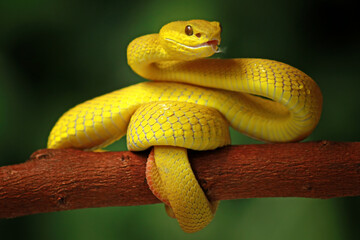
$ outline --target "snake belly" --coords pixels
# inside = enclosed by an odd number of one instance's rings
[[[218,22],[209,22],[202,20],[174,22],[164,26],[158,34],[150,34],[137,38],[129,44],[127,52],[128,63],[133,70],[142,77],[155,81],[136,84],[90,100],[76,106],[65,113],[53,127],[48,140],[48,148],[76,148],[93,150],[107,146],[127,134],[127,142],[129,150],[139,151],[155,146],[147,161],[146,175],[149,187],[155,195],[166,204],[166,209],[169,216],[175,217],[185,232],[195,232],[205,227],[212,219],[218,203],[208,201],[196,179],[187,157],[187,149],[208,150],[230,144],[228,125],[251,137],[268,142],[288,142],[302,140],[312,132],[320,118],[322,106],[322,94],[316,83],[307,75],[298,69],[277,61],[262,59],[203,59],[216,53],[220,38],[221,28]]]

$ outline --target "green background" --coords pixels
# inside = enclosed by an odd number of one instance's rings
[[[219,56],[223,58],[246,57],[269,58],[285,62],[302,70],[314,78],[322,90],[324,98],[323,114],[319,125],[307,140],[359,141],[360,127],[359,99],[357,95],[360,87],[359,70],[360,36],[355,4],[345,1],[277,0],[267,1],[187,0],[119,1],[1,0],[0,8],[0,166],[24,162],[35,149],[45,148],[48,134],[58,117],[69,108],[83,101],[143,80],[132,72],[126,63],[126,48],[128,43],[137,36],[158,31],[161,26],[173,20],[203,19],[220,21],[223,27],[222,46],[227,50]],[[167,217],[162,205],[88,209],[35,215],[0,221],[0,239],[204,239],[360,239],[360,197],[320,200],[293,198],[278,198],[223,201],[212,223],[206,229],[194,234],[184,234],[175,221]],[[257,142],[232,131],[233,144],[246,144]],[[113,149],[125,150],[124,140]]]

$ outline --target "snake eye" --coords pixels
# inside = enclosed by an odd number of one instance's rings
[[[220,32],[221,34],[223,29],[221,24],[219,22]]]
[[[191,26],[189,25],[188,24],[185,28],[185,31],[186,35],[190,36],[193,35],[193,30]]]

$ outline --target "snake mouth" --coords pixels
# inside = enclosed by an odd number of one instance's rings
[[[203,43],[193,46],[186,45],[176,41],[172,39],[166,38],[166,40],[173,42],[186,48],[193,49],[197,49],[206,47],[210,47],[216,52],[218,48],[218,46],[220,42],[218,39],[213,39]]]
[[[215,52],[217,49],[219,44],[219,40],[215,39],[212,39],[214,40],[211,40],[201,44],[195,46],[195,48],[206,47],[211,46]]]

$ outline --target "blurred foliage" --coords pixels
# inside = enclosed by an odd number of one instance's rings
[[[143,80],[131,71],[126,62],[126,46],[135,37],[149,33],[157,32],[162,25],[174,20],[198,19],[219,20],[224,28],[222,45],[227,50],[219,56],[223,58],[246,57],[257,57],[275,59],[300,68],[314,78],[321,87],[324,97],[323,115],[318,127],[307,140],[359,141],[360,129],[360,116],[358,94],[360,86],[358,70],[360,47],[360,39],[354,3],[346,1],[276,0],[271,1],[185,0],[121,1],[109,0],[101,1],[31,0],[2,0],[0,4],[0,165],[20,163],[26,160],[31,153],[37,149],[46,147],[47,136],[58,117],[69,108],[83,101]],[[1,239],[198,239],[328,239],[360,239],[360,198],[346,198],[327,200],[285,198],[227,201],[223,201],[213,222],[206,229],[191,235],[183,233],[175,220],[168,219],[161,205],[92,209],[43,214],[0,221]],[[232,131],[233,144],[248,144],[257,142]],[[123,139],[111,149],[126,150]]]

